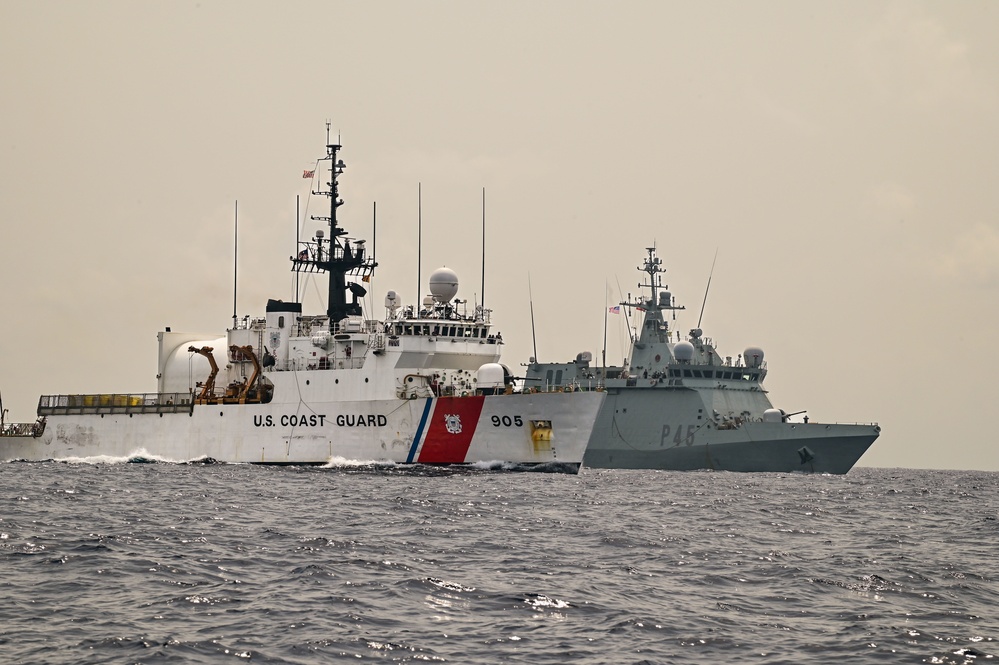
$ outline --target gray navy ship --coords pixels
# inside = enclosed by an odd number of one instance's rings
[[[527,367],[524,389],[602,391],[607,393],[585,453],[583,466],[606,468],[679,470],[709,469],[745,472],[774,472],[847,473],[880,435],[879,424],[846,424],[813,422],[805,414],[798,423],[790,419],[806,412],[788,414],[772,404],[763,385],[767,370],[762,348],[750,347],[735,359],[721,356],[699,327],[689,330],[682,340],[680,332],[671,328],[668,314],[682,309],[662,283],[663,263],[652,246],[639,270],[647,274],[642,296],[622,302],[618,305],[641,321],[640,329],[633,337],[630,358],[621,366],[595,366],[590,352],[579,353],[574,361],[566,363],[538,363],[533,357]]]

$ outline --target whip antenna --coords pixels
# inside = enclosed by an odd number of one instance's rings
[[[710,288],[711,279],[715,265],[716,260],[717,258],[718,250],[716,247],[716,250],[713,261],[706,287],[705,294],[702,302],[702,306],[698,321],[697,328],[701,328],[701,322],[703,315],[709,288]]]
[[[530,274],[528,274],[529,288],[529,294],[530,306],[532,329],[532,337],[534,356],[535,362],[537,362],[536,335],[535,332],[535,323],[533,305],[533,296],[532,292]]]

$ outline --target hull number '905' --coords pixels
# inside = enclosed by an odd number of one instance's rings
[[[502,416],[494,415],[490,418],[494,427],[512,427],[510,426],[522,427],[524,423],[520,415],[510,417],[507,415]]]

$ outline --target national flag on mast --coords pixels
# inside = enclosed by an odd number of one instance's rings
[[[620,313],[620,307],[619,305],[617,306],[613,306],[608,308],[609,313],[618,314]]]
[[[310,179],[314,177],[315,172],[314,168],[313,170],[303,170],[303,179]]]

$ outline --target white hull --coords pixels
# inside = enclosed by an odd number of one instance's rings
[[[174,413],[115,412],[48,415],[42,436],[0,437],[0,459],[33,461],[102,457],[127,457],[139,453],[174,461],[188,461],[206,457],[225,463],[323,464],[335,459],[404,463],[457,464],[504,462],[533,465],[555,463],[578,470],[604,394],[554,393],[335,402],[198,405]]]
[[[37,423],[0,423],[0,460],[51,460],[149,457],[180,462],[209,458],[222,463],[323,464],[336,460],[406,464],[473,464],[552,465],[557,470],[578,470],[605,394],[514,392],[514,376],[499,362],[503,335],[492,330],[491,310],[458,298],[459,281],[454,271],[442,267],[430,274],[428,289],[416,305],[404,305],[393,290],[384,293],[385,318],[376,320],[363,303],[376,263],[362,239],[350,238],[336,217],[341,204],[337,182],[345,168],[327,125],[326,155],[318,171],[305,172],[327,187],[312,193],[328,198],[329,214],[311,218],[326,223],[311,239],[299,240],[291,262],[297,279],[294,301],[267,299],[264,317],[236,317],[224,336],[193,334],[166,329],[158,333],[157,385],[155,393],[50,395],[40,397]],[[325,276],[326,312],[305,314],[297,286],[299,274]]]

